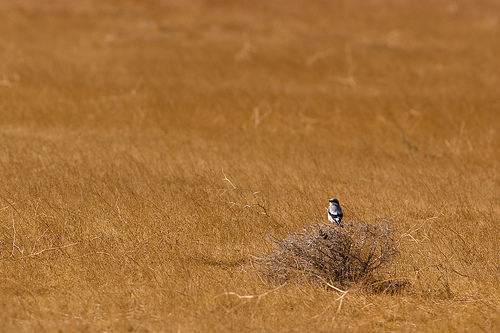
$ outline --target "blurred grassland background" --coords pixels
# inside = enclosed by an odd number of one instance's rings
[[[357,331],[430,331],[500,331],[500,42],[500,4],[496,1],[437,0],[409,1],[274,0],[270,1],[189,0],[183,1],[1,0],[0,9],[0,332],[90,332]],[[280,288],[259,276],[251,260],[275,249],[268,237],[283,238],[305,226],[326,221],[326,207],[331,196],[339,198],[347,220],[372,222],[379,218],[390,220],[398,250],[395,276],[410,281],[411,287],[401,295],[374,294],[352,287],[339,306],[339,293],[319,284],[288,283]]]

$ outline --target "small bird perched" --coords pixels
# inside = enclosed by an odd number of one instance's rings
[[[339,199],[333,198],[329,200],[330,204],[329,208],[328,209],[328,217],[329,221],[333,223],[337,223],[342,229],[344,227],[343,226],[341,222],[343,215],[343,213],[338,200]]]

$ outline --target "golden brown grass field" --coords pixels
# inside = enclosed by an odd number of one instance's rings
[[[495,0],[354,0],[172,0],[144,1],[0,0],[0,332],[500,332],[500,3]],[[339,197],[346,221],[389,221],[398,252],[389,276],[408,282],[408,287],[395,294],[376,292],[352,284],[344,295],[324,283],[289,281],[281,285],[263,277],[255,265],[257,259],[277,248],[270,238],[280,239],[326,219],[328,198]]]

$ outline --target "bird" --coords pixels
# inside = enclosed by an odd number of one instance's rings
[[[343,215],[343,213],[338,200],[339,199],[333,198],[329,200],[330,204],[329,208],[328,209],[328,217],[329,221],[333,223],[337,223],[342,229],[344,227],[343,226],[341,222]]]

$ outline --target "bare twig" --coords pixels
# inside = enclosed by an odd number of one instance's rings
[[[329,78],[332,80],[338,83],[349,86],[352,88],[356,88],[357,84],[353,72],[354,74],[354,69],[351,46],[347,43],[345,49],[347,68],[347,76],[343,77],[338,76],[332,77]]]
[[[260,203],[256,203],[255,205],[261,208],[262,208],[263,212],[262,214],[267,215],[265,216],[269,216],[269,215],[266,208],[261,204]]]
[[[40,239],[44,236],[49,229],[46,229],[36,240],[33,245],[31,252],[33,254],[35,250],[36,246],[36,245]]]
[[[311,67],[313,64],[319,60],[329,57],[335,54],[335,51],[333,50],[329,50],[327,51],[317,52],[308,58],[305,63],[307,67]]]
[[[235,296],[239,299],[257,299],[257,302],[259,302],[261,298],[271,293],[280,289],[286,285],[288,283],[286,282],[273,289],[258,295],[240,295],[235,292],[227,292],[216,296],[216,298],[223,296],[227,296],[230,295]]]
[[[111,257],[114,261],[115,257],[109,253],[100,251],[96,252],[93,252],[87,253],[77,257],[78,258],[88,257],[87,256],[98,254],[96,255],[106,255],[110,257]]]
[[[348,290],[345,291],[329,283],[322,277],[316,274],[315,275],[319,278],[329,287],[345,295],[348,291]]]
[[[321,279],[327,286],[335,290],[336,291],[341,293],[341,295],[337,298],[336,298],[334,302],[340,301],[339,302],[339,304],[335,313],[332,318],[332,325],[341,309],[343,302],[344,298],[349,291],[347,290],[343,290],[329,283],[324,279],[321,276],[317,275],[317,277]],[[324,313],[324,312],[330,308],[330,306],[328,306],[320,315]],[[314,317],[318,317],[319,315],[318,315]]]
[[[62,249],[66,248],[79,244],[79,242],[75,242],[75,243],[70,244],[58,247],[54,247],[41,250],[37,252],[33,253],[32,253],[28,256],[31,257],[39,255],[45,252]]]
[[[222,180],[225,181],[229,182],[229,183],[233,188],[234,189],[238,188],[227,178],[227,177],[223,170],[223,169],[222,167],[222,172],[225,178]]]
[[[14,256],[14,250],[17,249],[22,255],[23,253],[23,251],[17,246],[15,242],[16,242],[16,231],[14,215],[14,211],[13,210],[11,211],[12,219],[13,236],[12,243],[12,249],[11,256]]]
[[[16,229],[14,215],[14,211],[18,215],[19,215],[22,220],[23,218],[22,216],[14,206],[15,203],[12,203],[3,196],[0,193],[0,198],[4,200],[9,206],[12,210],[11,209],[12,223],[13,232],[12,249],[11,256],[14,256],[14,252],[16,248],[21,254],[24,254],[24,251],[19,248],[16,244],[16,237],[17,233]],[[8,207],[3,207],[2,210],[7,208]]]
[[[344,298],[348,292],[348,290],[345,291],[340,289],[329,283],[323,279],[324,283],[331,288],[341,293],[341,294],[335,301],[335,302],[339,301],[339,304],[335,313],[332,318],[332,324],[333,324],[335,320],[341,309],[343,302]]]
[[[262,111],[260,106],[256,106],[258,107],[254,107],[253,112],[254,126],[254,128],[258,128],[259,127],[261,122],[270,115],[270,112],[268,111],[264,113],[260,112]]]

